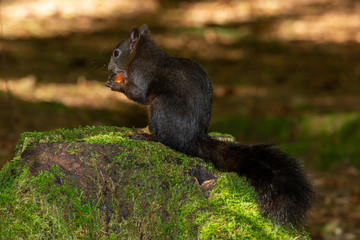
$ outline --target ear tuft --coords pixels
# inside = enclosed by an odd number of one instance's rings
[[[145,25],[147,24],[145,24],[141,26],[140,31],[140,36],[144,36],[151,37],[150,32],[147,26]]]

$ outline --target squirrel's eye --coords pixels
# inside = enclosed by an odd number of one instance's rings
[[[115,49],[113,53],[113,56],[116,58],[120,56],[121,52],[120,50],[116,49]]]

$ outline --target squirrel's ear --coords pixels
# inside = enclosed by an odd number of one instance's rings
[[[140,37],[139,33],[139,29],[135,27],[130,31],[129,37],[130,43],[134,43],[138,41]]]
[[[135,27],[130,31],[129,37],[129,41],[130,49],[131,53],[135,47],[136,46],[138,41],[140,37],[139,33],[139,29]]]
[[[146,25],[145,23],[140,29],[140,36],[144,36],[151,37],[150,32],[147,26]]]

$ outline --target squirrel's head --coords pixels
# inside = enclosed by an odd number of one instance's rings
[[[130,63],[134,56],[138,45],[140,41],[152,39],[151,38],[150,32],[148,28],[145,24],[139,29],[136,27],[132,28],[126,40],[121,41],[113,51],[108,68],[111,71],[116,72],[120,69],[125,71],[127,67]]]

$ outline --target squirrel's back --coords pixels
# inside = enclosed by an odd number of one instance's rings
[[[153,92],[156,97],[151,101],[150,106],[151,117],[150,122],[150,129],[155,138],[159,141],[175,149],[189,154],[191,149],[195,147],[200,138],[206,138],[210,119],[212,102],[212,89],[210,81],[206,73],[199,64],[192,60],[184,58],[180,58],[168,56],[164,60],[163,64],[159,64],[162,68],[156,80],[157,84],[153,87]]]

